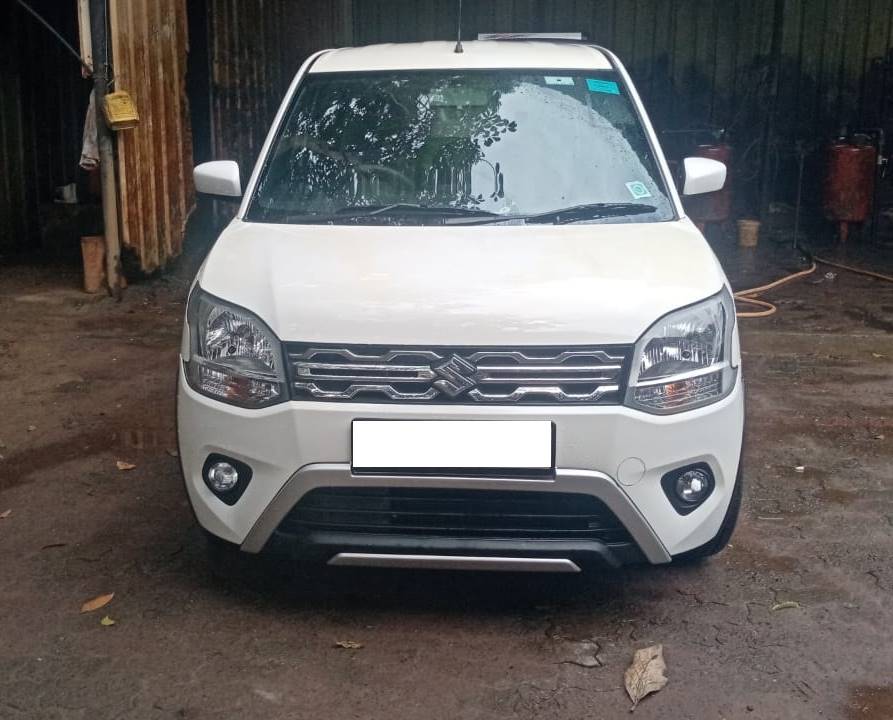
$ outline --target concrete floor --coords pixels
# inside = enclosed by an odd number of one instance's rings
[[[171,280],[131,286],[122,304],[77,293],[77,277],[46,269],[5,268],[0,275],[0,512],[12,511],[0,521],[0,718],[425,718],[620,718],[629,715],[622,674],[636,648],[663,643],[670,684],[636,709],[637,718],[853,718],[883,720],[893,714],[893,285],[845,274],[826,279],[821,273],[775,293],[781,312],[771,319],[742,321],[747,390],[746,487],[741,524],[726,552],[698,567],[633,569],[611,574],[567,578],[377,572],[322,573],[311,585],[225,583],[210,577],[178,474],[174,430],[174,376],[185,285]],[[735,287],[780,271],[763,257],[727,253]],[[82,601],[112,591],[116,598],[100,612],[79,614]],[[580,653],[597,654],[597,668],[572,663]],[[341,639],[363,643],[357,651],[335,647]],[[774,604],[791,600],[800,607],[772,611]],[[130,471],[118,470],[118,459],[137,465]],[[104,614],[117,621],[111,628],[99,624]]]

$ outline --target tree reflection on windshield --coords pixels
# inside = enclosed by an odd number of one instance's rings
[[[662,219],[673,217],[641,127],[625,96],[592,93],[581,76],[570,85],[550,86],[545,77],[523,72],[436,72],[346,73],[309,75],[288,114],[257,189],[247,219],[270,222],[300,222],[305,215],[330,215],[361,206],[477,209],[506,216],[543,212],[584,202],[632,202],[642,199]],[[409,223],[431,222],[431,216],[408,215],[402,220]],[[640,198],[631,197],[628,183],[638,183]]]

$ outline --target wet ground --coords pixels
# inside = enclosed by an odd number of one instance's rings
[[[629,715],[622,676],[636,648],[663,643],[670,684],[637,707],[637,718],[850,718],[888,720],[893,712],[893,285],[844,273],[825,278],[824,271],[773,293],[781,312],[770,319],[741,321],[747,385],[746,489],[741,524],[725,553],[700,567],[633,569],[618,573],[568,578],[343,571],[321,574],[310,584],[241,584],[216,580],[209,574],[181,484],[174,447],[174,375],[185,284],[171,279],[131,286],[121,304],[77,292],[77,276],[58,269],[0,268],[0,666],[0,718],[443,718],[620,718]],[[758,283],[797,263],[797,255],[781,249],[749,256],[726,252],[733,284]],[[80,614],[83,601],[114,591],[113,602],[95,613]],[[358,650],[335,647],[338,640],[363,644]]]

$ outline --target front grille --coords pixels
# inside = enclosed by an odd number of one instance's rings
[[[294,399],[332,401],[433,403],[548,404],[562,403],[619,404],[631,346],[566,348],[487,349],[344,347],[288,345],[290,376]]]
[[[315,489],[306,494],[290,512],[280,526],[280,531],[291,534],[321,531],[471,538],[595,540],[608,544],[632,542],[623,525],[602,501],[586,494],[526,491],[462,490],[457,489],[332,487]]]

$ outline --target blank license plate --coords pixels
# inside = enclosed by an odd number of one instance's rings
[[[549,421],[526,421],[354,420],[352,426],[352,467],[359,471],[396,471],[419,470],[425,471],[522,470],[548,471],[554,466],[554,425]]]

